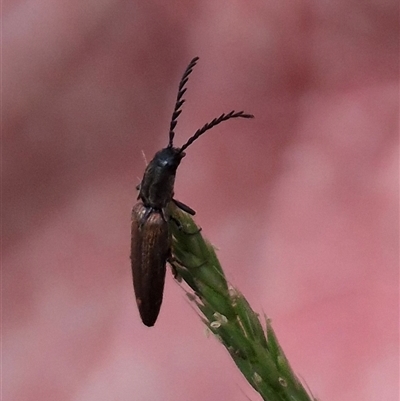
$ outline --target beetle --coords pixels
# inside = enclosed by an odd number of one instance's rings
[[[174,185],[177,168],[185,154],[185,150],[204,133],[224,121],[235,118],[253,118],[252,114],[247,114],[243,111],[238,112],[232,111],[216,118],[199,129],[180,147],[174,147],[173,142],[177,120],[182,111],[182,106],[185,101],[183,97],[186,91],[185,86],[191,73],[199,58],[195,56],[189,64],[184,73],[180,82],[175,106],[170,125],[168,146],[157,152],[146,168],[141,182],[138,186],[138,202],[133,208],[131,218],[131,263],[134,289],[138,308],[142,320],[145,325],[150,327],[154,325],[159,313],[162,302],[167,261],[171,256],[171,235],[168,228],[168,221],[173,218],[167,214],[167,205],[172,201],[177,207],[194,216],[195,211],[188,206],[174,199]]]

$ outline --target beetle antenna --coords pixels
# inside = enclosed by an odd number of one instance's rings
[[[181,108],[185,101],[183,97],[187,89],[185,86],[188,80],[189,76],[193,70],[194,67],[199,59],[199,57],[194,57],[191,61],[185,71],[180,82],[178,92],[177,98],[175,106],[170,125],[169,140],[168,148],[171,148],[173,145],[173,141],[175,133],[174,130],[177,124],[177,119],[182,112]]]
[[[250,114],[246,114],[244,111],[236,112],[233,110],[227,114],[223,114],[219,117],[214,119],[210,122],[206,124],[201,128],[197,130],[193,136],[180,148],[179,153],[183,152],[187,148],[196,140],[207,131],[224,121],[234,118],[254,118],[254,116]]]

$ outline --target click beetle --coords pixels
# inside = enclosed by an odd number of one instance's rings
[[[171,217],[167,214],[167,205],[172,201],[177,207],[194,216],[195,211],[186,205],[174,199],[174,186],[176,171],[182,159],[185,155],[185,150],[196,140],[207,131],[224,121],[235,118],[253,118],[253,116],[242,111],[238,112],[233,111],[222,115],[208,123],[194,133],[182,147],[173,147],[174,132],[181,109],[185,101],[183,97],[186,91],[185,86],[191,73],[199,58],[195,57],[189,64],[184,73],[179,85],[177,98],[170,125],[168,146],[157,152],[146,168],[139,187],[138,203],[133,207],[131,218],[131,263],[134,289],[137,304],[143,324],[150,327],[154,325],[159,313],[162,302],[167,261],[171,256],[171,235],[168,228],[168,221]]]

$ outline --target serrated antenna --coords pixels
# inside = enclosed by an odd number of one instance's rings
[[[233,110],[227,114],[223,114],[219,117],[214,119],[210,122],[206,124],[201,128],[197,130],[193,136],[189,138],[189,140],[179,149],[179,153],[183,152],[189,146],[202,135],[207,131],[224,121],[234,118],[254,118],[254,116],[250,114],[246,114],[244,111],[236,112]]]
[[[174,130],[177,124],[177,120],[182,111],[181,108],[185,101],[183,98],[184,93],[185,95],[186,90],[185,86],[188,80],[189,76],[192,72],[194,67],[199,59],[199,57],[196,57],[191,60],[182,77],[180,82],[175,106],[170,125],[169,139],[168,148],[171,148],[173,145],[173,141],[175,133]]]

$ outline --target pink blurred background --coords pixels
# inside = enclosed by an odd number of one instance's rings
[[[221,113],[236,109],[254,113],[255,120],[230,120],[207,134],[190,148],[177,173],[175,197],[195,209],[204,234],[219,248],[219,257],[230,281],[245,294],[256,311],[267,314],[294,369],[319,399],[341,401],[398,400],[398,223],[399,33],[397,1],[282,2],[268,1],[70,1],[22,0],[3,3],[3,247],[2,285],[3,397],[4,401],[124,400],[202,401],[259,399],[238,372],[227,353],[213,337],[207,337],[203,325],[168,270],[162,312],[151,330],[141,324],[134,298],[129,259],[130,214],[145,165],[142,150],[148,159],[165,145],[179,80],[191,57],[201,57],[188,83],[187,101],[177,127],[176,146],[182,145],[195,130]]]

